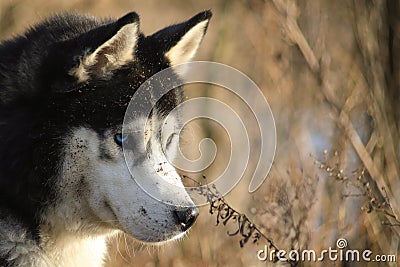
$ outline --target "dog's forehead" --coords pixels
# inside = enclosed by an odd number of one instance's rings
[[[146,86],[145,82],[155,70],[151,66],[132,64],[132,65],[118,72],[110,80],[104,80],[94,81],[81,90],[74,91],[64,94],[56,95],[53,102],[56,103],[50,107],[55,110],[49,111],[62,114],[58,118],[63,124],[66,120],[70,126],[78,126],[82,124],[87,124],[96,128],[107,128],[121,125],[128,107],[133,97],[141,85]],[[138,104],[131,104],[135,110],[142,104],[150,105],[157,112],[153,113],[161,118],[174,109],[181,99],[182,89],[178,88],[170,91],[163,96],[157,103],[150,103],[151,97],[141,97]],[[153,93],[149,90],[149,96]]]

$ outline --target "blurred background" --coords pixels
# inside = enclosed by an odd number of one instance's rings
[[[185,20],[204,9],[212,9],[213,15],[207,34],[195,59],[220,62],[238,69],[250,77],[262,90],[274,114],[278,136],[275,160],[268,178],[259,190],[251,194],[247,192],[250,172],[246,172],[243,180],[225,199],[230,206],[249,217],[264,235],[272,239],[275,246],[281,249],[313,249],[318,252],[330,247],[335,248],[337,239],[346,238],[349,249],[371,250],[374,254],[399,255],[400,221],[399,130],[400,108],[399,68],[400,40],[400,9],[398,1],[344,1],[216,0],[157,1],[113,0],[60,1],[40,0],[0,0],[0,39],[4,40],[22,32],[33,24],[54,13],[72,11],[103,17],[119,17],[132,10],[140,15],[142,32],[150,34],[165,26]],[[156,247],[140,245],[124,235],[110,242],[110,252],[106,266],[264,266],[272,263],[257,260],[257,251],[264,248],[268,241],[261,239],[255,244],[249,241],[242,249],[239,245],[240,236],[227,235],[229,226],[216,225],[216,216],[209,213],[209,207],[202,207],[200,217],[187,237],[179,241]],[[211,180],[224,170],[230,152],[228,135],[218,124],[208,121],[198,121],[189,127],[189,137],[181,143],[191,145],[205,137],[213,138],[218,148],[217,157],[213,165],[203,173]],[[246,107],[233,95],[209,86],[196,85],[186,88],[188,97],[205,96],[214,97],[232,105],[244,120],[251,117]],[[332,262],[305,262],[300,265],[375,266],[378,263]],[[253,147],[260,143],[258,132],[250,130],[249,135]],[[380,263],[380,266],[399,266],[394,263]],[[255,158],[249,167],[256,166]]]

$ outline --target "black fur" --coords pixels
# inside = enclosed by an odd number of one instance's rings
[[[52,191],[59,169],[63,151],[63,138],[69,130],[84,124],[100,133],[105,129],[112,127],[120,127],[128,103],[137,88],[147,79],[159,71],[170,66],[164,53],[177,43],[184,34],[197,23],[211,17],[211,12],[207,11],[199,14],[187,22],[171,26],[150,36],[139,35],[134,61],[113,72],[112,78],[93,77],[85,83],[80,82],[67,72],[78,64],[84,55],[91,52],[114,35],[127,23],[138,22],[139,18],[136,13],[130,13],[116,21],[72,14],[57,15],[28,30],[25,34],[4,42],[0,46],[0,210],[7,211],[29,230],[36,239],[41,212],[55,201],[57,196]],[[163,108],[165,112],[174,107],[179,99],[179,94],[169,93],[158,106]],[[0,258],[0,265],[4,264]]]

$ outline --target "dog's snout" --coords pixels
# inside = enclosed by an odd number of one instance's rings
[[[199,214],[199,211],[197,207],[189,207],[191,208],[180,209],[176,209],[174,212],[175,216],[181,227],[182,231],[186,231],[187,230],[193,225],[197,218]]]

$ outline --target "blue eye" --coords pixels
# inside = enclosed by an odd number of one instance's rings
[[[123,133],[117,133],[116,135],[115,133],[114,139],[116,143],[120,146],[122,146],[122,144],[129,138],[125,135],[124,137],[122,134]]]

